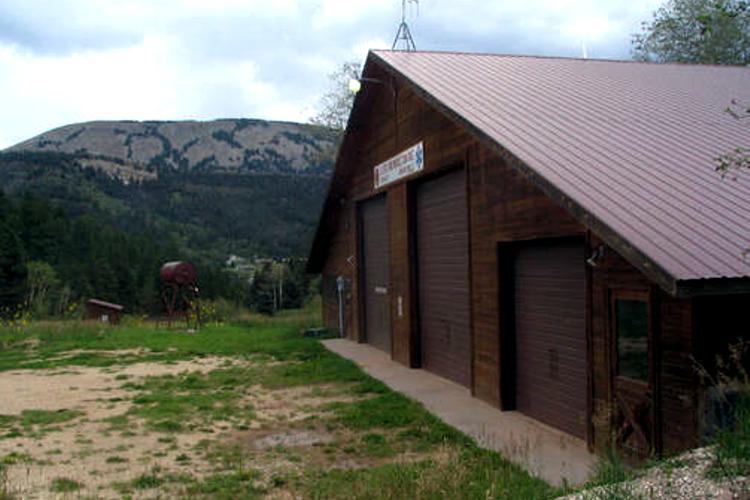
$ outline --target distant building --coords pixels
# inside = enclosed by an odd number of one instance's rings
[[[96,320],[114,325],[119,324],[120,318],[124,310],[123,306],[95,299],[89,299],[86,303],[86,318],[90,320]]]

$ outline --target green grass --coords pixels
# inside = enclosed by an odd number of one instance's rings
[[[55,492],[61,493],[77,491],[83,486],[78,482],[74,480],[66,478],[56,478],[52,480],[50,487],[50,491]]]
[[[151,489],[156,488],[162,485],[165,481],[165,479],[156,473],[147,473],[139,476],[132,481],[133,488],[140,490]]]
[[[362,436],[361,441],[365,454],[375,457],[381,458],[395,455],[395,451],[389,442],[386,436],[378,433],[373,433],[371,432]]]
[[[317,498],[551,498],[560,492],[494,453],[479,449],[469,438],[428,413],[423,406],[395,392],[363,373],[355,364],[327,351],[318,340],[299,336],[299,331],[318,322],[317,312],[289,312],[273,319],[260,318],[228,325],[206,327],[194,335],[137,324],[111,328],[81,323],[44,323],[31,326],[24,335],[0,329],[0,342],[9,347],[0,353],[0,369],[101,366],[142,361],[170,362],[204,356],[223,356],[236,359],[208,373],[191,372],[130,381],[122,376],[116,378],[129,393],[133,404],[125,414],[106,419],[110,431],[132,436],[136,423],[145,422],[147,429],[164,433],[165,444],[174,443],[174,433],[210,429],[214,423],[226,424],[229,429],[248,429],[256,416],[244,397],[257,384],[269,390],[308,386],[313,394],[339,393],[355,400],[327,404],[297,426],[325,430],[336,437],[334,441],[318,447],[278,447],[262,452],[296,464],[291,470],[264,479],[265,489],[282,489],[293,496]],[[259,472],[247,468],[254,450],[212,439],[176,457],[175,467],[205,459],[214,466],[214,474],[199,480],[186,475],[190,467],[183,467],[178,475],[157,468],[128,482],[113,485],[124,496],[148,489],[191,497],[218,498],[256,498],[269,492],[258,486]],[[48,429],[77,417],[74,411],[23,414],[19,417],[0,417],[0,429]],[[143,353],[113,356],[106,351],[143,348]],[[330,466],[352,460],[362,466],[350,470]],[[408,452],[414,463],[393,462],[395,456]],[[120,456],[106,458],[107,463],[122,463]],[[71,357],[64,354],[69,350],[83,351]],[[280,421],[280,432],[292,423]],[[239,362],[251,358],[253,363]]]
[[[258,473],[251,470],[240,470],[228,473],[213,474],[200,481],[196,481],[187,488],[187,497],[203,496],[207,498],[222,499],[230,500],[240,498],[244,499],[263,498],[264,491],[255,487],[253,483],[258,477]]]
[[[543,482],[533,478],[494,453],[473,448],[464,451],[444,462],[430,460],[409,464],[389,464],[373,468],[346,470],[314,470],[307,475],[304,492],[307,497],[318,499],[389,499],[398,498],[421,499],[537,499],[554,498],[557,492]]]
[[[254,483],[260,476],[256,470],[238,468],[234,471],[211,474],[200,480],[186,474],[176,474],[164,473],[160,468],[156,467],[149,472],[142,474],[130,481],[115,484],[114,488],[125,497],[129,497],[135,493],[159,489],[160,493],[169,491],[168,497],[225,499],[227,500],[240,498],[245,499],[261,498],[265,494],[263,490],[256,487]]]
[[[70,421],[84,414],[82,412],[72,410],[63,409],[52,411],[42,410],[25,410],[21,413],[20,424],[25,428],[31,428],[35,426],[44,427],[69,421]]]
[[[730,479],[740,476],[750,476],[750,396],[744,396],[738,403],[735,411],[734,426],[719,432],[716,436],[714,441],[716,448],[716,461],[708,472],[709,477],[719,479]]]
[[[32,457],[28,454],[23,452],[11,452],[3,457],[0,461],[0,464],[6,465],[11,465],[23,463],[28,463],[33,461]]]
[[[268,355],[280,360],[292,359],[298,356],[308,356],[323,349],[317,342],[297,335],[300,330],[317,324],[317,312],[308,310],[302,313],[298,311],[286,312],[273,318],[256,317],[252,320],[228,325],[207,325],[197,333],[187,334],[183,331],[158,328],[150,324],[133,324],[115,328],[79,321],[40,322],[31,324],[22,333],[6,327],[0,327],[0,344],[6,347],[0,351],[0,371],[24,368],[55,368],[67,366],[94,366],[101,367],[145,361],[174,361],[207,355],[228,356],[243,356],[251,353]],[[121,350],[126,349],[146,349],[146,354],[110,355],[105,351]],[[62,356],[72,350],[92,351],[79,353],[72,356]]]
[[[61,429],[58,424],[70,421],[83,415],[80,411],[63,409],[54,411],[42,410],[25,410],[18,416],[0,416],[0,439],[7,438],[13,438],[25,435],[31,437],[37,437],[46,433],[60,431]]]

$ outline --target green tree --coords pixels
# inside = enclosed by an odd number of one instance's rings
[[[632,48],[634,58],[638,60],[660,62],[698,63],[729,65],[750,65],[750,9],[746,0],[670,0],[654,13],[652,21],[642,23],[641,32],[633,35]]]
[[[274,314],[276,311],[276,281],[274,275],[274,270],[271,262],[265,262],[255,271],[249,293],[251,306],[255,311],[265,314]]]
[[[339,69],[329,75],[329,89],[320,100],[318,113],[311,120],[312,123],[338,130],[342,130],[346,128],[350,112],[354,102],[355,94],[350,91],[349,86],[350,80],[360,78],[361,67],[359,63],[350,61],[343,63]]]
[[[289,259],[287,265],[284,283],[284,291],[282,308],[287,309],[295,309],[303,306],[308,296],[310,281],[310,277],[305,271],[306,260],[302,259]]]
[[[27,270],[25,263],[25,257],[21,241],[7,223],[0,221],[0,314],[9,313],[14,311],[21,306],[24,298],[24,292]]]
[[[60,283],[55,270],[49,263],[42,261],[30,261],[26,264],[28,273],[27,276],[27,304],[31,311],[38,317],[43,317],[58,309],[53,303],[56,297]]]

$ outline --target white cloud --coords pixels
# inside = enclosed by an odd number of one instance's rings
[[[173,37],[147,37],[142,43],[128,48],[77,53],[66,56],[39,56],[5,45],[0,45],[0,109],[4,110],[0,122],[0,147],[5,147],[51,128],[73,122],[101,119],[207,119],[218,117],[257,116],[272,119],[303,119],[304,103],[291,96],[281,95],[275,84],[259,79],[257,66],[250,60],[234,62],[225,61],[197,68],[191,64],[189,55]]]
[[[0,8],[0,149],[54,127],[78,121],[98,119],[205,119],[240,116],[274,119],[302,120],[311,115],[332,73],[342,61],[363,60],[369,48],[389,48],[400,19],[400,2],[393,0],[157,0],[3,0]],[[529,0],[522,2],[451,0],[422,0],[418,11],[410,9],[409,22],[419,49],[510,52],[538,54],[579,55],[584,42],[592,56],[622,57],[628,54],[630,36],[662,0]]]
[[[312,19],[312,25],[314,29],[319,30],[326,29],[336,25],[360,23],[369,19],[375,14],[382,13],[385,11],[395,12],[396,1],[387,3],[380,0],[321,0]]]
[[[382,38],[378,37],[371,37],[358,42],[353,45],[350,51],[350,59],[363,62],[365,59],[369,50],[378,49],[391,49],[392,42],[388,42]]]

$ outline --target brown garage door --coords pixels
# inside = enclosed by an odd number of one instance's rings
[[[470,349],[468,259],[468,229],[465,176],[462,169],[418,185],[416,192],[417,261],[418,277],[419,315],[422,364],[424,368],[466,386],[470,386]]]
[[[391,352],[390,306],[388,293],[389,277],[389,243],[386,198],[382,196],[365,202],[360,205],[360,214],[361,248],[362,254],[361,267],[362,271],[361,282],[363,293],[365,340],[370,344],[389,353]]]
[[[585,320],[585,276],[583,245],[580,240],[543,240],[518,247],[514,265],[517,374],[517,409],[530,416],[573,435],[585,438],[587,399]]]

